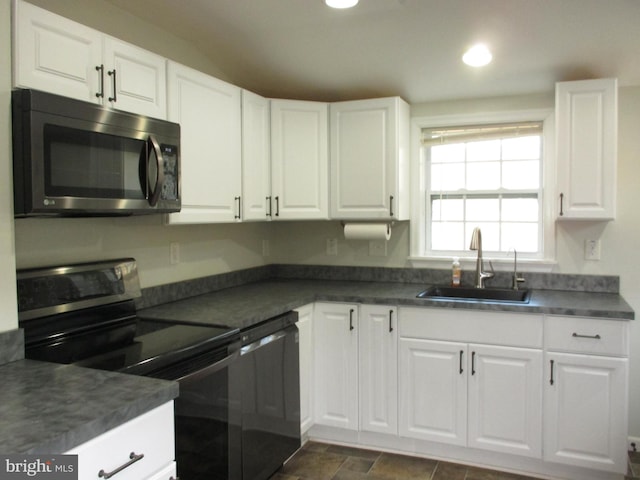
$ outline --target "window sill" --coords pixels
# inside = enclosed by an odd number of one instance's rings
[[[517,265],[518,272],[550,273],[558,264],[556,260],[550,259],[541,259],[521,258],[519,255]],[[430,256],[426,257],[412,256],[408,258],[412,268],[425,268],[450,269],[453,261],[453,256]],[[513,257],[500,257],[484,256],[485,268],[489,268],[489,261],[491,261],[496,271],[509,271],[513,270]],[[475,269],[476,261],[476,256],[460,257],[459,259],[463,270]]]

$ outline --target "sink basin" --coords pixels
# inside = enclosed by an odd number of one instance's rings
[[[422,298],[436,300],[463,301],[484,301],[506,303],[528,303],[530,298],[531,291],[527,289],[521,290],[490,288],[458,287],[444,286],[432,286],[417,295],[417,298]]]

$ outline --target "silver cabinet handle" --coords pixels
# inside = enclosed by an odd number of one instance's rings
[[[278,217],[279,217],[279,196],[275,196],[276,207],[276,211],[275,216]]]
[[[600,340],[601,338],[602,337],[598,334],[594,335],[584,335],[573,332],[572,337],[577,338],[582,338],[595,339]]]
[[[562,193],[560,193],[560,209],[559,216],[563,216],[564,215],[563,210],[563,206],[564,194]]]
[[[550,385],[554,385],[554,360],[550,360]]]
[[[472,353],[471,361],[472,359],[471,374],[472,376],[475,375],[476,372],[475,367],[475,357],[476,353],[474,350]]]
[[[462,350],[460,350],[459,355],[459,373],[462,374],[463,374],[464,370],[463,369],[463,357],[464,351]]]
[[[392,194],[390,197],[390,208],[389,206],[390,217],[393,217],[394,215],[393,207],[394,197]]]
[[[135,452],[131,452],[129,456],[130,460],[124,464],[114,470],[110,472],[105,472],[104,470],[100,470],[97,477],[108,479],[119,473],[123,470],[127,468],[144,458],[144,454],[135,454]]]
[[[353,317],[354,309],[350,309],[349,314],[349,327],[350,331],[354,330],[353,321]]]
[[[389,313],[389,331],[390,333],[393,332],[393,327],[392,322],[394,310],[390,310]]]
[[[265,216],[272,217],[272,209],[271,196],[267,196],[266,199],[266,200],[268,207],[268,211]]]

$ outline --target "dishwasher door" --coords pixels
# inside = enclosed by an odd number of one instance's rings
[[[298,329],[294,324],[258,339],[242,347],[240,361],[242,376],[242,480],[261,480],[270,478],[281,466],[301,445],[300,424],[299,351]]]

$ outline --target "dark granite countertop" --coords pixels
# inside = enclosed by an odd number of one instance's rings
[[[619,294],[547,290],[533,290],[528,304],[512,304],[478,301],[448,301],[419,299],[415,296],[427,286],[413,283],[278,279],[262,281],[225,289],[141,310],[139,315],[147,318],[231,326],[244,329],[285,312],[315,301],[329,301],[407,306],[454,308],[595,317],[629,320],[634,319],[634,311]]]
[[[178,384],[174,382],[65,365],[29,360],[20,360],[0,366],[0,377],[4,381],[0,395],[0,450],[7,454],[47,453],[51,454],[62,453],[177,397],[178,393]]]

